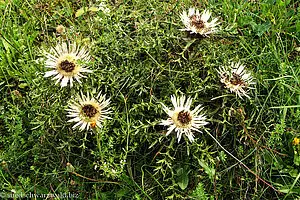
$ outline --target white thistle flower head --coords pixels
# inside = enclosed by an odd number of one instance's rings
[[[236,93],[236,95],[243,99],[243,95],[250,99],[250,97],[247,93],[249,92],[249,89],[255,89],[249,86],[255,84],[251,75],[251,73],[249,73],[245,70],[245,66],[239,62],[237,63],[231,63],[231,66],[227,67],[221,67],[218,71],[219,74],[221,79],[220,80],[225,86],[227,88],[232,92]]]
[[[62,43],[51,49],[50,52],[51,53],[45,52],[46,57],[45,66],[48,68],[52,68],[52,71],[47,71],[44,76],[45,77],[55,76],[51,79],[56,80],[55,84],[61,81],[61,87],[66,87],[69,81],[72,88],[74,79],[81,83],[80,78],[85,77],[81,73],[89,73],[93,72],[85,67],[85,63],[90,61],[89,51],[84,48],[85,47],[81,48],[74,43],[72,44],[68,43]]]
[[[194,142],[194,136],[192,132],[193,131],[201,132],[199,129],[205,125],[209,123],[207,122],[206,121],[206,116],[203,114],[199,114],[202,109],[201,105],[197,105],[195,109],[191,111],[190,108],[191,105],[193,100],[190,97],[186,99],[186,96],[182,95],[179,99],[174,95],[172,95],[171,98],[172,103],[174,107],[175,108],[171,110],[163,104],[162,103],[163,109],[168,115],[170,117],[166,120],[162,120],[161,125],[169,126],[168,131],[166,134],[167,137],[174,129],[177,134],[178,142],[180,142],[183,133],[184,134],[186,135],[190,142]]]
[[[185,26],[185,28],[179,30],[184,31],[189,31],[192,35],[192,33],[199,34],[204,36],[208,36],[208,35],[217,31],[217,27],[216,26],[220,23],[217,23],[218,19],[219,18],[213,18],[209,23],[208,20],[209,20],[211,16],[211,12],[208,10],[204,10],[202,14],[200,14],[199,10],[198,10],[194,8],[189,8],[188,14],[185,10],[181,15],[181,20]]]
[[[69,103],[69,108],[65,110],[68,112],[67,117],[73,118],[68,121],[69,122],[74,122],[76,123],[73,127],[74,130],[77,126],[82,132],[82,130],[87,129],[87,130],[97,127],[101,128],[102,124],[105,119],[111,119],[108,115],[112,112],[109,107],[110,99],[106,99],[106,95],[102,95],[100,91],[97,96],[95,98],[88,93],[85,96],[81,91],[81,96],[77,94],[77,98],[73,100]]]

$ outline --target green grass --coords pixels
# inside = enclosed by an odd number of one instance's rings
[[[13,189],[17,194],[77,194],[80,199],[291,199],[300,198],[299,163],[300,146],[292,146],[293,137],[300,137],[300,51],[300,10],[298,1],[265,0],[259,1],[197,1],[175,0],[167,1],[147,0],[125,1],[117,0],[106,3],[111,11],[107,15],[100,11],[96,12],[87,11],[75,18],[76,11],[84,7],[97,6],[100,2],[71,1],[1,0],[0,5],[0,159],[0,195],[9,195]],[[43,50],[48,50],[59,41],[72,41],[89,46],[93,58],[88,67],[95,71],[84,80],[82,85],[77,83],[73,88],[56,86],[50,78],[44,78]],[[183,138],[178,144],[174,133],[166,138],[166,128],[158,124],[167,117],[159,102],[171,107],[171,94],[185,94],[195,99],[193,105],[203,104],[209,122],[202,134],[195,133],[196,139],[193,144]],[[86,92],[100,89],[111,98],[112,119],[105,122],[104,128],[93,134],[72,129],[73,124],[67,123],[66,108],[70,98],[81,91]],[[256,82],[256,89],[251,92],[251,99],[239,100],[221,85],[216,69],[233,61],[240,61],[252,71]],[[220,17],[220,32],[208,38],[188,39],[187,34],[178,30],[184,27],[180,19],[180,13],[192,6],[202,10],[208,7],[213,13],[213,17]],[[251,171],[276,189],[273,189],[261,181],[239,162],[224,152],[206,131],[212,134],[226,150],[242,161]],[[64,34],[58,35],[54,29],[59,25],[67,27]]]

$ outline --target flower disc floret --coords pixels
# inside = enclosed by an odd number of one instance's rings
[[[166,136],[168,136],[173,130],[177,133],[178,143],[181,139],[183,133],[187,137],[191,143],[194,141],[194,136],[193,131],[201,132],[200,129],[205,125],[209,123],[207,122],[206,121],[206,116],[203,114],[199,114],[203,108],[199,104],[194,110],[190,110],[190,107],[192,103],[192,98],[187,98],[186,100],[186,96],[182,95],[182,96],[178,98],[174,95],[172,95],[171,98],[172,104],[173,102],[174,109],[170,109],[163,104],[162,103],[163,109],[168,115],[170,117],[166,120],[162,120],[161,125],[169,126]]]
[[[227,67],[221,67],[218,71],[220,78],[221,83],[223,83],[225,87],[226,88],[230,90],[230,92],[233,92],[242,99],[244,95],[245,96],[250,99],[250,97],[248,94],[250,89],[255,89],[250,86],[256,84],[253,80],[253,78],[250,73],[245,70],[245,66],[240,63],[231,63],[231,66]]]
[[[180,30],[185,31],[187,31],[191,33],[199,34],[204,36],[208,36],[209,34],[214,33],[217,31],[217,25],[220,23],[217,23],[218,19],[216,18],[212,18],[211,22],[207,21],[211,18],[211,12],[208,10],[204,10],[201,15],[198,9],[193,8],[189,8],[189,12],[184,11],[181,15],[181,20],[183,23],[185,27],[184,29],[180,29]]]
[[[68,112],[67,118],[68,117],[73,118],[68,121],[69,122],[73,122],[77,123],[73,126],[74,130],[77,126],[81,130],[93,128],[97,127],[101,128],[103,123],[105,119],[112,119],[108,116],[111,112],[111,111],[109,107],[110,101],[110,99],[106,99],[106,95],[102,95],[100,91],[97,96],[94,98],[95,97],[90,97],[90,94],[84,95],[82,92],[81,95],[77,95],[77,98],[73,99],[69,104],[69,108],[65,110]]]
[[[61,87],[65,87],[70,81],[70,87],[74,86],[73,85],[73,79],[77,80],[77,82],[81,83],[80,78],[85,77],[80,73],[91,73],[92,71],[86,68],[85,64],[90,61],[90,57],[89,52],[84,47],[80,48],[74,43],[72,44],[68,43],[57,44],[57,46],[51,49],[50,52],[51,53],[45,52],[46,60],[45,64],[47,68],[52,68],[52,71],[47,71],[43,77],[47,77],[54,76],[52,80],[56,80],[55,84],[61,81]]]

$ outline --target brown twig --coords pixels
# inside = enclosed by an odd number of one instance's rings
[[[205,129],[204,129],[207,134],[221,147],[224,151],[237,161],[251,173],[258,179],[271,188],[277,192],[281,194],[281,192],[274,187],[269,183],[263,179],[254,172],[247,166],[241,161],[233,155],[221,145],[219,141],[214,137]]]
[[[110,181],[98,180],[86,177],[82,175],[75,172],[70,172],[70,173],[82,178],[87,179],[87,180],[99,183],[104,183],[115,184],[119,185],[121,183],[117,182]]]
[[[254,140],[248,132],[247,127],[246,129],[244,121],[243,119],[241,126],[242,124],[242,127],[247,136],[249,137],[251,141],[261,149],[262,148],[264,148],[274,152],[274,153],[284,156],[289,156],[286,154],[284,154],[277,151],[268,147],[263,145],[261,146],[260,146],[256,143],[258,143],[255,139]]]

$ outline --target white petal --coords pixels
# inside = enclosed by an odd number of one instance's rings
[[[192,99],[190,96],[186,101],[186,102],[185,106],[184,106],[186,110],[189,110],[192,103]]]
[[[59,73],[55,70],[51,70],[53,71],[47,71],[44,76],[45,77],[47,77],[58,74]]]
[[[79,128],[81,131],[85,129],[85,127],[89,124],[86,122],[82,122],[82,124],[80,128]]]
[[[63,76],[62,75],[58,73],[55,77],[52,78],[52,80],[58,79],[58,82]]]
[[[211,28],[211,26],[215,26],[218,24],[219,24],[221,23],[217,23],[217,24],[216,23],[218,20],[218,18],[215,18],[209,23]]]
[[[81,68],[80,72],[92,73],[93,71],[85,68]]]
[[[172,94],[171,99],[172,103],[175,108],[177,108],[178,107],[177,100],[174,94],[173,96]]]
[[[200,103],[192,112],[191,110],[191,114],[197,116],[195,115],[199,115],[197,114],[204,108],[200,106],[202,106]]]
[[[177,132],[178,144],[180,142],[182,135],[182,130],[178,129]]]
[[[82,120],[78,117],[76,117],[67,121],[70,122],[78,122]]]
[[[96,121],[96,125],[100,128],[102,127],[102,124],[98,121]]]
[[[67,86],[69,79],[68,77],[64,76],[61,82],[61,87],[63,87]]]
[[[202,22],[207,22],[211,15],[210,11],[208,10],[204,10],[203,15],[202,13],[201,19],[204,21]]]
[[[74,76],[74,78],[78,81],[76,82],[83,83],[80,81],[80,77],[78,76]]]
[[[184,103],[186,98],[183,94],[180,99],[180,105],[179,106],[183,108],[184,107]]]
[[[237,74],[241,74],[243,72],[244,68],[243,64],[242,66],[241,64],[236,71]]]
[[[79,113],[70,113],[66,116],[69,117],[78,117]]]
[[[195,11],[195,8],[189,8],[188,16],[190,17],[190,16],[194,15]]]
[[[75,128],[83,123],[84,122],[80,121],[79,122],[75,124],[72,128],[75,129]]]
[[[89,129],[90,127],[91,129],[90,123],[87,123],[86,128],[87,132]]]
[[[70,82],[70,87],[73,87],[73,78],[71,77],[69,78]]]
[[[176,127],[177,126],[173,125],[168,128],[168,132],[166,134],[167,137]]]
[[[189,132],[185,134],[188,138],[191,143],[194,141],[194,136],[192,132]]]

